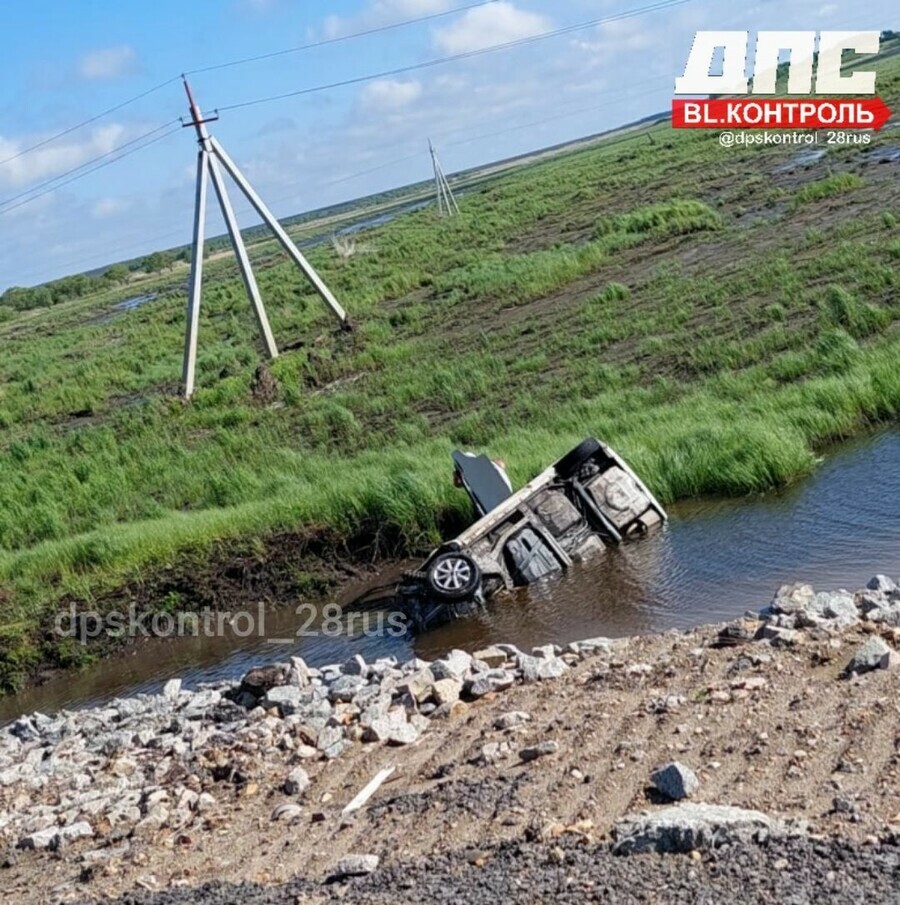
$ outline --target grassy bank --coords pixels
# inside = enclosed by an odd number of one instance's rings
[[[53,639],[43,633],[62,598],[90,601],[186,559],[200,565],[224,539],[239,545],[278,532],[373,539],[385,533],[410,549],[424,546],[465,516],[465,502],[448,480],[448,451],[459,445],[502,454],[520,483],[586,435],[596,433],[620,449],[664,499],[759,491],[791,481],[814,467],[816,446],[900,413],[900,198],[896,163],[870,163],[877,148],[898,142],[890,127],[864,147],[819,144],[825,156],[807,165],[795,165],[796,147],[720,149],[715,134],[678,133],[659,125],[494,179],[461,199],[462,215],[443,223],[425,209],[363,234],[364,251],[344,260],[325,247],[312,252],[313,261],[353,315],[356,331],[336,334],[313,293],[267,243],[255,246],[261,287],[278,340],[291,347],[269,368],[278,385],[272,397],[250,390],[259,355],[252,317],[231,260],[211,260],[202,316],[197,395],[189,406],[175,398],[183,337],[183,268],[138,286],[161,297],[133,310],[121,310],[124,289],[38,311],[10,315],[0,328],[4,351],[0,370],[0,686],[15,687],[38,664],[60,656]],[[895,63],[879,75],[879,92],[890,105],[900,103],[900,71]]]

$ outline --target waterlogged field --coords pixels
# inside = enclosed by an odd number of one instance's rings
[[[518,484],[587,435],[601,436],[621,451],[664,500],[707,494],[746,494],[784,484],[814,469],[818,445],[896,418],[900,409],[900,137],[895,118],[865,147],[819,144],[820,156],[795,146],[720,148],[716,133],[675,132],[662,123],[485,181],[461,199],[461,216],[443,222],[428,208],[359,235],[356,253],[343,258],[326,246],[311,252],[313,262],[351,313],[356,330],[340,334],[298,272],[265,242],[254,247],[260,285],[283,355],[269,367],[275,383],[261,390],[253,381],[260,353],[251,313],[232,260],[212,260],[204,295],[197,394],[189,405],[176,398],[184,325],[185,266],[123,289],[37,311],[2,312],[0,381],[0,687],[16,688],[40,665],[75,665],[86,656],[49,632],[55,612],[75,600],[99,607],[131,599],[172,610],[228,596],[215,579],[237,564],[236,586],[277,562],[280,592],[303,595],[320,581],[308,557],[421,548],[467,517],[466,501],[449,480],[448,452],[459,445],[503,456]],[[879,92],[890,106],[900,106],[900,67],[889,59],[879,75]],[[160,297],[127,311],[120,302],[146,292]],[[192,586],[218,588],[195,600]]]

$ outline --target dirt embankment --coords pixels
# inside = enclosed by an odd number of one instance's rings
[[[818,595],[802,588],[783,593],[762,619],[614,642],[595,642],[525,655],[503,645],[473,662],[460,652],[429,664],[360,663],[309,671],[301,661],[246,676],[243,685],[190,693],[171,686],[164,695],[82,714],[20,721],[4,735],[0,752],[0,804],[9,851],[0,879],[10,902],[93,901],[110,896],[150,902],[443,901],[481,901],[504,890],[511,901],[721,901],[739,883],[750,900],[814,901],[827,889],[830,901],[887,901],[900,863],[894,837],[900,826],[900,673],[893,646],[900,646],[900,593],[885,580],[881,589]],[[683,764],[700,782],[690,800],[754,810],[801,828],[797,838],[771,833],[764,844],[725,844],[714,832],[688,856],[651,854],[613,856],[610,846],[622,816],[648,810],[659,817],[668,803],[651,781],[653,770],[673,760]],[[374,855],[378,866],[364,877],[324,883],[345,855]],[[344,816],[343,809],[381,770],[396,769],[361,809]],[[255,886],[203,888],[209,882]]]
[[[352,583],[363,583],[377,573],[379,564],[403,554],[406,550],[398,537],[374,530],[349,539],[324,530],[307,534],[281,532],[253,542],[242,539],[230,539],[179,558],[178,563],[149,568],[137,579],[119,582],[109,591],[92,594],[89,599],[67,596],[61,597],[56,612],[48,612],[34,642],[40,657],[27,669],[7,672],[0,668],[0,696],[31,685],[38,685],[68,669],[76,668],[96,658],[118,655],[141,640],[105,633],[94,636],[88,631],[79,645],[61,645],[55,628],[56,614],[75,612],[101,615],[134,611],[137,615],[167,613],[233,612],[262,603],[274,607],[284,606],[285,601],[323,601],[331,599],[336,591]]]

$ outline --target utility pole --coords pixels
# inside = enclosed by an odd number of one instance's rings
[[[442,168],[435,149],[429,137],[428,143],[433,165],[439,216],[451,216],[459,213],[459,208]]]
[[[311,282],[316,291],[344,328],[349,329],[348,315],[327,286],[216,139],[208,133],[207,125],[219,117],[204,118],[188,83],[184,78],[184,85],[188,100],[191,120],[182,125],[195,127],[199,144],[191,268],[182,380],[184,398],[190,398],[194,393],[203,266],[203,259],[208,180],[211,178],[241,273],[269,359],[277,359],[278,351],[250,262],[226,187],[222,172],[224,168],[288,254]]]

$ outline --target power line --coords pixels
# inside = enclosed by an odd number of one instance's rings
[[[327,39],[312,42],[281,50],[234,60],[186,71],[185,75],[200,74],[246,64],[258,62],[350,40],[382,33],[408,26],[447,17],[451,15],[494,4],[498,0],[483,0],[483,2],[476,3],[397,22]]]
[[[433,133],[447,147],[457,147],[527,128],[585,113],[614,106],[617,100],[575,108],[536,120],[518,123],[503,129],[467,137],[451,142],[444,141],[447,137],[467,132],[465,128]],[[341,184],[399,164],[419,159],[425,159],[421,152],[415,152],[374,165],[365,169],[324,182],[316,183],[319,188]],[[659,91],[663,84],[672,82],[669,76],[659,76],[633,85],[632,87],[641,88],[651,85],[660,85],[648,90],[629,94],[628,98],[645,96]],[[409,146],[409,139],[369,150],[387,151]],[[309,180],[301,180],[280,185],[279,192],[300,185],[306,185]],[[246,208],[241,214],[249,212],[252,208]],[[288,196],[286,200],[296,196]]]
[[[473,143],[504,134],[562,119],[611,106],[610,102],[582,107],[548,117],[514,125],[505,129],[473,136],[446,144],[447,147],[455,147]],[[423,154],[418,152],[398,158],[319,184],[321,188],[335,186],[390,167],[422,158]],[[92,258],[90,262],[109,260],[112,256],[131,249],[149,245],[177,235],[183,235],[184,231],[180,229],[171,231],[153,238],[108,250],[104,255]],[[605,148],[646,134],[640,131],[616,140],[601,139]],[[668,75],[640,83],[637,87],[668,81]],[[253,212],[253,207],[243,206],[236,212],[240,217]],[[628,97],[646,96],[659,89],[653,88]],[[465,130],[453,130],[442,135],[451,135]],[[282,189],[301,184],[299,182],[280,187]],[[76,266],[80,262],[74,261],[71,266]],[[182,245],[190,242],[188,237]],[[389,147],[400,147],[399,143]]]
[[[454,147],[479,141],[527,128],[562,119],[582,113],[589,112],[611,106],[616,102],[608,102],[601,104],[597,104],[572,110],[529,122],[519,124],[500,130],[447,143],[445,147]],[[659,92],[659,88],[653,88],[645,91],[629,95],[629,100],[635,97],[641,97]],[[671,81],[668,76],[663,76],[667,83]]]
[[[393,30],[445,17],[495,3],[498,0],[484,0],[484,1],[406,20],[345,35],[313,42],[260,55],[228,61],[221,63],[185,71],[187,75],[204,73],[279,57]],[[173,76],[133,96],[35,143],[0,161],[0,167],[54,142],[134,103],[178,81],[181,76]]]
[[[686,4],[692,0],[661,0],[653,4],[621,13],[499,44],[447,56],[371,74],[255,99],[214,108],[220,112],[245,108],[267,103],[358,84],[378,79],[400,75],[449,63],[473,58],[512,48],[531,44],[609,23],[667,9]]]
[[[46,188],[42,191],[5,208],[0,212],[0,216],[27,204],[106,167],[165,139],[179,131],[182,126],[176,125],[163,134],[151,139],[143,144],[126,151],[118,156],[104,161],[90,169],[79,173],[64,181]]]
[[[0,162],[0,167],[72,133],[104,117],[144,98],[178,80],[178,77],[173,77],[140,93],[82,121],[34,144],[21,150],[13,155]]]
[[[87,264],[102,264],[110,261],[110,267],[114,262],[113,257],[136,248],[153,246],[154,244],[173,237],[184,235],[186,227],[146,239],[109,249],[101,255],[94,256],[89,259],[80,259],[60,267],[64,270]],[[382,164],[321,184],[322,187],[340,184],[385,168],[423,157],[420,152],[402,158],[394,159]],[[567,113],[524,124],[520,124],[503,131],[513,131],[609,105],[605,104],[589,108],[580,108]],[[627,135],[614,139],[598,138],[604,148],[610,147],[645,136],[647,131],[636,131]],[[453,146],[479,141],[500,133],[477,135],[465,140],[452,143]],[[239,217],[253,212],[253,207],[245,206],[235,212]],[[190,237],[186,236],[184,241],[173,247],[180,247],[190,244]],[[258,228],[258,223],[244,228],[244,230]],[[300,229],[304,228],[307,224],[302,223],[294,225]],[[652,92],[647,90],[644,95]],[[35,271],[35,276],[41,275]],[[295,214],[289,217],[299,216]]]
[[[130,140],[104,153],[91,158],[83,163],[42,182],[34,185],[19,194],[0,201],[0,208],[29,195],[70,175],[88,167],[92,164],[111,156],[124,149],[140,142],[145,139],[154,135],[172,125],[178,120],[168,122]]]

